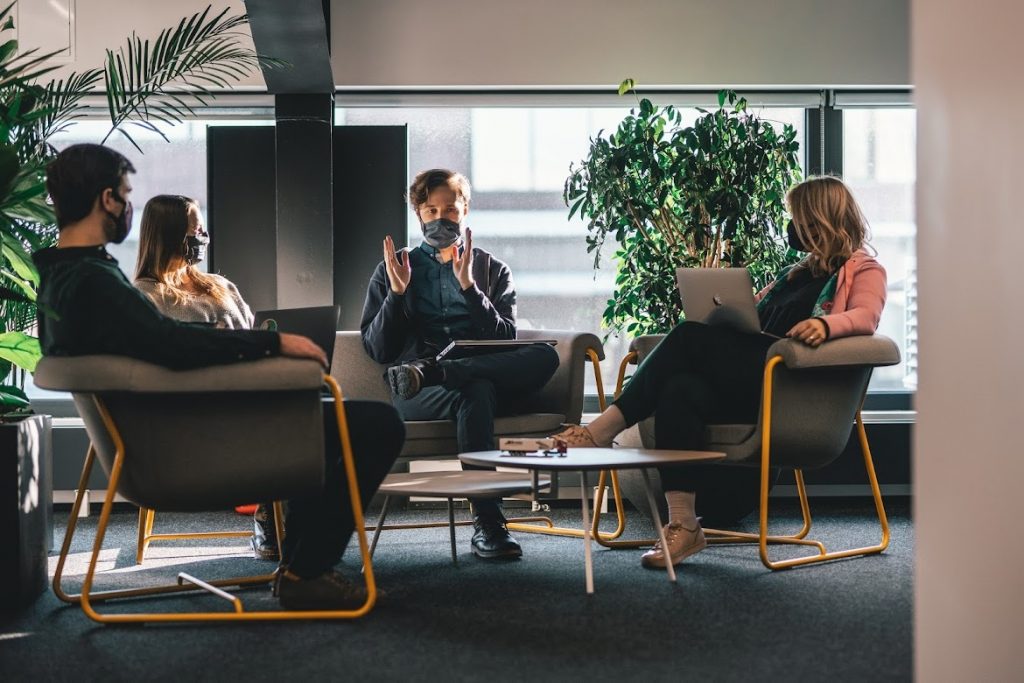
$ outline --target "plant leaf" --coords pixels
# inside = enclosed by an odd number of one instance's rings
[[[0,357],[29,372],[33,372],[39,360],[42,356],[41,348],[38,339],[22,332],[13,331],[0,334]]]

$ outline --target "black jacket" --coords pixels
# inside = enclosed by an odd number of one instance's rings
[[[434,355],[438,352],[424,344],[421,322],[412,309],[411,297],[395,294],[391,289],[383,260],[375,269],[368,287],[360,325],[363,344],[370,357],[382,364],[399,363]],[[509,267],[481,248],[473,248],[473,268],[474,286],[462,292],[469,310],[472,323],[476,328],[473,336],[466,338],[483,339],[516,339],[516,295]]]
[[[48,248],[34,253],[33,259],[40,273],[40,286],[38,292],[40,341],[44,355],[69,356],[104,354],[128,356],[174,369],[188,369],[255,359],[279,355],[281,338],[277,332],[246,330],[225,330],[176,321],[161,314],[146,296],[132,286],[103,246],[94,247]]]

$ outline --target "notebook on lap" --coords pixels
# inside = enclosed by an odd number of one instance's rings
[[[722,325],[732,327],[740,331],[755,334],[762,333],[753,293],[753,283],[749,272],[744,268],[678,268],[676,274],[678,287],[686,320],[704,323],[710,325]]]
[[[455,340],[438,353],[436,359],[454,358],[477,354],[495,353],[514,350],[523,346],[534,344],[547,344],[553,346],[557,345],[557,340],[547,339],[537,339],[521,340]]]
[[[340,312],[340,305],[260,311],[255,314],[255,327],[259,329],[275,329],[281,332],[296,334],[308,337],[325,351],[329,365],[332,361]]]

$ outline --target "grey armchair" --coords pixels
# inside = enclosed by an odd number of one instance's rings
[[[816,349],[784,338],[767,349],[760,414],[757,424],[709,425],[705,433],[707,449],[727,453],[723,465],[761,467],[761,483],[758,534],[705,529],[711,543],[758,543],[763,564],[773,570],[846,557],[881,553],[889,544],[889,529],[860,412],[873,367],[895,365],[901,360],[897,345],[884,335],[850,337],[829,341]],[[829,552],[820,541],[806,539],[812,523],[802,470],[824,467],[841,455],[852,429],[856,428],[881,530],[881,539],[876,545]],[[782,536],[768,535],[768,505],[769,471],[772,466],[786,468],[794,472],[804,523],[797,534]],[[621,391],[628,364],[642,362],[663,337],[652,335],[634,339],[620,369],[616,395]],[[818,554],[780,561],[770,560],[767,546],[774,543],[812,546]],[[645,446],[653,447],[653,430],[650,421],[640,429]],[[634,547],[654,541],[603,542],[610,547]]]
[[[54,577],[54,591],[62,601],[80,605],[90,618],[103,623],[118,623],[360,617],[374,607],[376,592],[357,489],[350,488],[369,595],[367,602],[358,610],[313,612],[245,611],[240,600],[219,587],[270,584],[273,573],[208,582],[180,573],[177,585],[114,591],[93,591],[96,568],[116,492],[142,509],[189,512],[223,509],[254,500],[280,500],[314,493],[322,489],[324,472],[323,414],[320,389],[325,380],[334,394],[347,478],[354,483],[355,471],[340,390],[315,362],[280,358],[186,371],[174,371],[120,356],[84,356],[71,358],[47,357],[41,360],[33,377],[38,387],[71,392],[91,441]],[[62,573],[75,530],[85,484],[97,459],[110,478],[86,575],[79,594],[69,594],[62,588]],[[186,591],[201,589],[233,602],[234,612],[100,614],[92,604],[117,598]]]
[[[588,363],[595,375],[603,409],[604,394],[599,363],[605,358],[603,346],[598,337],[589,333],[554,330],[519,330],[518,339],[553,339],[558,342],[555,348],[560,358],[560,367],[542,390],[527,400],[529,412],[497,418],[495,422],[495,440],[501,437],[547,436],[560,430],[564,423],[578,424],[582,416],[584,381]],[[383,377],[386,367],[370,359],[363,347],[360,333],[356,331],[342,331],[337,334],[331,373],[345,386],[348,397],[391,402],[390,392]],[[458,452],[455,423],[451,420],[406,421],[406,440],[401,458],[454,457]],[[547,518],[529,518],[517,522],[510,520],[510,528],[521,531],[577,536],[582,536],[582,530],[558,528]],[[615,532],[602,534],[605,539],[616,539],[624,531],[625,520],[622,514],[621,497],[616,487],[613,492],[618,502],[619,525]],[[424,525],[391,525],[383,528],[390,529],[448,525],[439,523]],[[543,525],[525,523],[540,520]]]

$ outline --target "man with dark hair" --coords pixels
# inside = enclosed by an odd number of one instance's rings
[[[39,334],[44,355],[71,356],[98,354],[124,355],[174,369],[196,368],[278,356],[313,359],[326,366],[325,352],[306,337],[263,330],[226,330],[179,322],[160,314],[148,298],[132,286],[104,245],[123,242],[131,228],[131,186],[127,175],[135,170],[126,158],[114,150],[95,144],[78,144],[63,150],[47,168],[47,185],[59,222],[58,246],[38,251],[32,256],[40,272],[39,303]],[[277,582],[281,605],[293,609],[344,609],[358,607],[365,600],[365,590],[333,571],[355,527],[343,470],[333,405],[325,404],[325,488],[321,495],[289,501],[282,563]],[[346,401],[362,501],[368,502],[400,452],[405,428],[392,407],[382,403]]]

